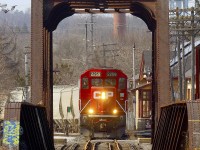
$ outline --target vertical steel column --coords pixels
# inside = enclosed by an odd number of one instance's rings
[[[44,53],[43,46],[43,0],[32,0],[31,9],[31,102],[34,104],[43,104],[43,98],[44,84],[43,73],[44,75],[43,56],[43,51]]]
[[[151,102],[152,110],[152,115],[151,113],[152,117],[151,115],[152,119],[152,125],[151,123],[152,129],[152,134],[151,132],[152,136],[151,134],[152,140],[151,138],[151,143],[153,143],[154,139],[155,132],[156,126],[156,122],[158,114],[155,112],[159,112],[158,111],[157,103],[159,102],[155,100],[157,100],[157,90],[156,75],[156,43],[155,45],[156,41],[156,33],[154,30],[152,33],[152,83],[151,87],[152,91],[152,104]]]
[[[199,81],[200,71],[200,51],[199,53],[200,49],[200,46],[197,46],[196,49],[196,93],[195,91],[196,95],[195,93],[195,99],[199,99],[200,97],[200,85]]]
[[[49,49],[49,67],[48,65],[49,69],[48,67],[49,73],[49,88],[50,86],[49,93],[49,107],[50,113],[49,111],[50,119],[49,117],[50,123],[50,129],[52,136],[53,139],[53,44],[52,37],[53,39],[53,34],[52,32],[48,32],[49,36],[49,45],[48,43]]]
[[[45,27],[44,29],[43,37],[44,39],[44,64],[44,84],[44,105],[46,108],[47,114],[47,118],[49,122],[50,128],[50,129],[52,132],[53,135],[53,64],[52,47],[52,32],[49,32]]]
[[[170,71],[169,62],[170,59],[169,54],[170,54],[169,47],[169,28],[168,24],[169,20],[169,1],[167,0],[165,1],[161,0],[157,0],[156,16],[157,20],[156,39],[156,64],[156,76],[158,97],[158,108],[160,108],[162,106],[170,103],[170,74],[169,69]],[[158,110],[158,117],[160,113],[160,110]]]
[[[47,119],[48,119],[51,130],[51,135],[53,135],[53,119],[52,94],[53,85],[52,82],[52,33],[47,30],[44,26],[44,19],[46,16],[44,12],[49,10],[50,8],[45,6],[50,6],[51,1],[36,0],[32,0],[31,27],[32,27],[31,36],[31,89],[31,100],[33,104],[40,104],[44,106],[45,106],[47,113]]]

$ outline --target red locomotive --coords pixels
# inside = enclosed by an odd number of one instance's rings
[[[103,68],[99,69],[90,69],[83,73],[80,78],[80,101],[79,105],[80,113],[80,119],[81,133],[87,136],[96,137],[108,137],[112,138],[121,137],[125,132],[126,121],[127,99],[127,76],[120,70],[109,68]]]

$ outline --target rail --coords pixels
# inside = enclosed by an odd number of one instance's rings
[[[89,150],[91,146],[90,140],[85,144],[84,149],[85,150]]]
[[[120,150],[119,143],[118,144],[117,140],[114,140],[115,145],[115,149],[118,150]]]

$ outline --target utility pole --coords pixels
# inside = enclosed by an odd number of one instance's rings
[[[177,36],[178,34],[177,39],[177,51],[178,65],[178,76],[179,90],[179,99],[182,100],[182,94],[183,96],[182,91],[182,75],[181,77],[182,69],[181,57],[180,54],[181,56],[180,43],[180,36],[179,35],[180,31],[177,31]],[[177,25],[177,29],[179,29],[180,23],[179,22],[175,25]],[[178,19],[179,17],[179,13],[177,10],[176,15]]]
[[[89,53],[88,48],[88,25],[94,24],[89,22],[88,24],[87,20],[85,23],[78,23],[80,24],[84,24],[85,26],[85,62],[87,65],[87,69],[88,67],[88,51]]]
[[[188,8],[180,9],[170,10],[170,15],[169,19],[171,35],[173,37],[178,37],[178,42],[176,43],[176,47],[180,47],[181,42],[180,41],[181,37],[182,39],[182,55],[180,55],[182,58],[182,76],[178,76],[183,80],[183,91],[182,95],[185,100],[186,96],[186,88],[187,84],[185,80],[185,66],[186,64],[184,59],[186,59],[185,54],[184,45],[184,41],[190,41],[191,47],[191,55],[190,53],[191,61],[191,100],[194,100],[195,98],[195,53],[195,37],[200,35],[199,33],[200,29],[200,25],[199,21],[200,17],[200,12],[198,7],[193,8],[192,6],[192,8]]]
[[[192,31],[191,38],[191,43],[192,47],[191,52],[191,73],[192,71],[191,76],[191,100],[195,100],[195,76],[194,78],[195,72],[195,47],[194,43],[195,43],[194,33],[193,28],[194,30],[194,9],[192,6],[191,15],[191,26],[192,30],[191,33]]]
[[[25,92],[23,93],[25,93],[24,97],[24,101],[29,102],[29,95],[28,91],[29,81],[29,73],[28,58],[28,54],[30,54],[30,52],[31,51],[27,50],[31,48],[27,46],[26,48],[25,46],[25,52],[24,50],[25,58]]]
[[[185,74],[185,63],[186,65],[185,61],[185,57],[184,59],[185,55],[185,48],[184,43],[185,41],[183,37],[184,35],[184,31],[182,31],[182,78],[183,92],[183,97],[184,101],[186,98],[186,94],[187,90],[186,92],[187,88]],[[182,29],[184,26],[184,22],[182,22]]]
[[[91,30],[90,28],[91,36],[91,52],[94,53],[94,47],[95,49],[94,44],[94,16],[95,15],[91,14],[91,19],[90,17],[91,21],[90,23],[91,25]]]
[[[88,65],[88,58],[87,60],[88,52],[88,43],[87,39],[88,41],[87,29],[88,31],[87,26],[88,24],[86,20],[85,27],[85,49],[86,47],[85,52],[86,53],[85,56],[86,61],[85,59],[86,63],[87,67]]]
[[[92,50],[93,52],[93,50],[94,46],[93,48],[94,42],[94,25],[93,27],[94,23],[94,16],[95,15],[91,14],[91,31],[90,29],[91,33],[91,40]]]
[[[106,67],[106,59],[107,55],[106,57],[106,52],[112,51],[114,50],[106,50],[105,47],[108,46],[113,45],[117,45],[115,44],[105,44],[103,43],[102,47],[103,45],[103,67]]]
[[[134,124],[130,127],[133,129],[135,129],[135,124],[136,110],[136,99],[135,101],[136,97],[134,95],[130,100],[130,104],[129,102],[130,108],[129,109],[131,110],[131,114],[130,115],[129,113],[130,117],[131,124]],[[132,84],[132,89],[135,89],[136,88],[135,77],[135,44],[134,42],[133,49],[133,77],[132,81],[133,79]]]
[[[134,42],[133,49],[133,83],[132,81],[133,85],[132,83],[132,88],[133,90],[136,86],[135,83],[136,85],[135,80],[135,44]]]
[[[104,65],[102,66],[106,67],[106,52],[104,42],[103,45],[103,54],[104,64],[103,62]]]

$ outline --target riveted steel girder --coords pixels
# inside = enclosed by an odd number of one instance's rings
[[[194,100],[192,101],[182,101],[174,103],[170,105],[167,105],[161,108],[161,113],[157,128],[157,129],[153,143],[152,149],[155,150],[168,150],[191,149],[189,150],[195,149],[199,149],[200,147],[200,100]]]

